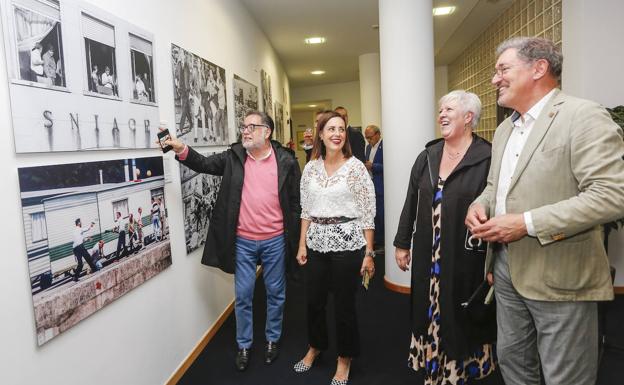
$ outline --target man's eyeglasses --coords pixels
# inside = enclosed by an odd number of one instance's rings
[[[251,132],[255,131],[255,129],[259,127],[263,127],[270,128],[266,125],[262,124],[249,124],[247,125],[242,125],[239,127],[239,131],[240,133],[244,133],[246,131]]]
[[[502,77],[508,73],[510,69],[518,65],[505,65],[507,66],[502,66],[494,69],[493,73],[492,74],[492,78],[496,76],[501,77]]]

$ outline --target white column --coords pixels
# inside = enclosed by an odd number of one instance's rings
[[[410,273],[401,271],[395,263],[393,242],[407,189],[411,167],[426,143],[434,138],[434,123],[431,117],[434,106],[434,62],[432,0],[379,0],[380,50],[382,124],[384,143],[385,240],[386,249],[385,266],[385,282],[388,287],[404,292],[410,285]]]
[[[381,127],[381,87],[379,53],[369,53],[359,56],[359,73],[361,116],[362,129],[364,130],[367,126],[373,124]]]

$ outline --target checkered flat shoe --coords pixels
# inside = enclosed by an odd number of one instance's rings
[[[338,380],[334,378],[332,378],[330,385],[348,385],[349,380],[348,379],[342,380]]]
[[[310,370],[312,366],[306,365],[303,361],[302,359],[295,364],[293,368],[295,372],[299,373],[303,373],[308,371]]]

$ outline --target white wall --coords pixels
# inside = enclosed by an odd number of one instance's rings
[[[621,19],[624,14],[624,2],[620,0],[562,0],[563,42],[562,49],[564,57],[562,84],[562,90],[572,95],[597,101],[607,107],[613,107],[624,104],[624,53],[621,40],[624,35],[624,24]],[[617,270],[615,286],[624,286],[624,229],[610,236],[609,254],[611,263]]]
[[[325,100],[331,100],[332,107],[343,106],[348,110],[349,116],[349,125],[354,126],[361,126],[360,88],[359,81],[351,81],[353,82],[336,83],[309,87],[293,88],[291,91],[291,98],[293,104]]]
[[[448,88],[448,66],[444,65],[435,67],[435,73],[434,71],[435,81],[435,111],[433,112],[434,116],[436,137],[438,138],[441,137],[439,126],[437,123],[438,113],[438,102],[442,96],[446,95],[450,91]]]
[[[173,266],[41,347],[37,347],[21,213],[17,173],[18,167],[48,164],[69,163],[159,155],[157,150],[112,151],[15,155],[4,52],[3,47],[0,56],[0,123],[4,129],[4,140],[0,141],[0,162],[5,185],[0,191],[0,211],[4,217],[0,225],[3,242],[0,270],[3,274],[0,287],[0,383],[16,385],[46,384],[114,384],[151,385],[164,383],[233,299],[233,276],[200,265],[200,250],[186,257],[183,229],[182,205],[177,165],[168,155],[175,181],[165,187],[170,224]],[[231,137],[235,137],[233,130],[232,78],[234,73],[259,86],[259,69],[264,69],[271,75],[274,98],[281,100],[282,88],[288,89],[288,80],[274,51],[253,19],[238,1],[226,0],[105,0],[90,0],[92,4],[116,15],[154,34],[154,59],[157,63],[155,76],[161,119],[174,122],[171,58],[171,42],[176,44],[226,69],[227,78],[228,116]],[[289,110],[291,101],[285,100],[285,109]]]

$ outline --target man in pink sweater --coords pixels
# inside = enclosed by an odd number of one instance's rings
[[[258,111],[249,111],[238,130],[241,134],[241,142],[234,143],[226,152],[205,157],[176,139],[169,140],[164,143],[172,146],[178,160],[194,171],[222,176],[221,188],[211,218],[201,263],[235,274],[235,307],[238,349],[235,362],[237,370],[244,371],[248,365],[253,338],[253,324],[252,303],[258,260],[262,264],[267,300],[265,363],[270,364],[279,356],[278,344],[282,330],[283,309],[285,300],[285,272],[296,266],[293,262],[297,252],[300,221],[299,183],[300,170],[293,151],[270,139],[275,125],[269,115]]]

